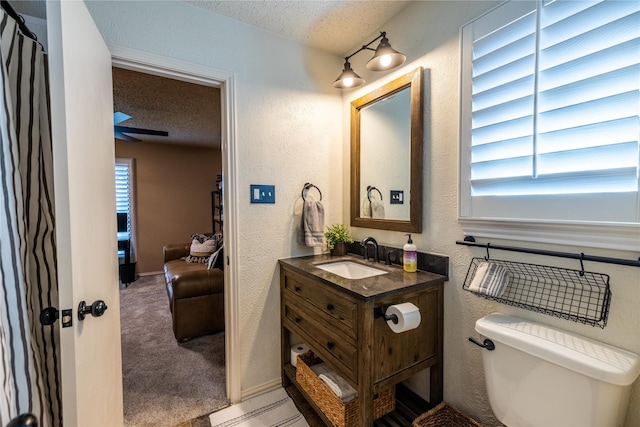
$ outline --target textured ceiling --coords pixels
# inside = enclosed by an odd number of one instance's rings
[[[363,0],[349,0],[335,1],[331,0],[313,1],[308,0],[288,1],[275,0],[251,1],[215,1],[183,0],[188,3],[277,34],[340,56],[347,56],[353,48],[363,41],[363,38],[375,31],[411,2],[396,0],[379,1]]]
[[[269,31],[313,47],[344,57],[367,36],[375,31],[412,1],[401,0],[249,0],[222,0],[214,1],[192,0],[181,0],[193,5]],[[45,19],[45,0],[12,0],[11,4],[17,12]]]
[[[221,130],[220,89],[117,68],[113,68],[114,112],[122,112],[132,117],[121,123],[121,126],[144,128],[169,132],[169,137],[128,134],[143,141],[165,143],[220,147]]]

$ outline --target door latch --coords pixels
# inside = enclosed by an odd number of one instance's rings
[[[51,325],[60,318],[60,313],[57,308],[53,307],[47,307],[41,311],[39,318],[42,325]],[[64,328],[69,327],[73,325],[72,314],[72,309],[66,309],[62,311],[62,327]]]

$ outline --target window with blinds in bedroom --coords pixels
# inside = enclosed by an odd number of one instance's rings
[[[508,1],[461,28],[461,104],[459,217],[466,233],[478,236],[513,238],[635,250],[640,249],[639,150],[640,128],[640,2],[636,1]]]
[[[115,183],[116,205],[116,210],[118,226],[117,229],[118,241],[122,241],[126,240],[131,241],[133,238],[133,208],[134,204],[133,181],[133,171],[134,163],[133,159],[117,158],[115,162]],[[124,249],[119,249],[118,253],[120,258],[124,256]]]

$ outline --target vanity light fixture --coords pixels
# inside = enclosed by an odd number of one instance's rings
[[[405,55],[393,49],[390,44],[385,32],[381,32],[379,36],[352,54],[346,57],[343,71],[333,83],[333,87],[341,89],[354,88],[362,85],[366,82],[351,69],[349,58],[364,50],[371,50],[376,52],[373,57],[366,65],[367,69],[374,71],[381,71],[393,69],[403,64],[406,59]],[[376,49],[370,48],[369,45],[380,39],[382,39]]]

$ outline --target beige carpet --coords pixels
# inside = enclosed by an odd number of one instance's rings
[[[162,275],[142,277],[120,291],[124,406],[125,427],[169,427],[213,412],[227,405],[225,384],[224,333],[200,337],[179,345],[173,336],[168,301]]]

